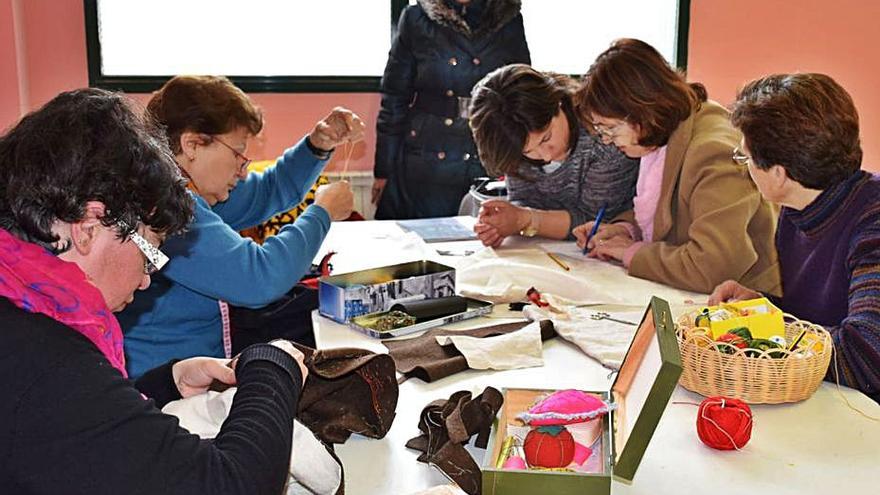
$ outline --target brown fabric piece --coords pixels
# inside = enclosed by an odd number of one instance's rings
[[[388,354],[377,354],[363,349],[345,348],[318,350],[298,346],[306,355],[306,363],[309,373],[300,398],[297,418],[308,427],[324,442],[330,444],[344,443],[353,432],[372,438],[383,438],[393,423],[398,396],[394,360]]]
[[[467,360],[453,345],[443,346],[437,343],[435,337],[447,335],[462,335],[483,338],[506,334],[519,330],[532,322],[524,321],[496,325],[465,331],[457,331],[440,328],[429,331],[419,337],[405,340],[384,342],[396,364],[397,370],[407,378],[416,377],[428,383],[468,369]],[[547,340],[557,335],[550,320],[542,320],[540,323],[542,340]]]
[[[503,397],[497,389],[488,386],[480,396],[472,398],[470,392],[460,391],[453,393],[448,400],[433,401],[424,408],[421,414],[418,426],[422,434],[408,441],[406,447],[422,452],[417,461],[434,465],[468,494],[477,495],[481,493],[481,472],[478,465],[464,447],[474,434],[479,434],[474,444],[479,448],[486,448],[490,431],[495,417],[503,402]]]

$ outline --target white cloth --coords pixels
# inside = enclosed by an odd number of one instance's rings
[[[288,479],[287,495],[331,495],[337,492],[342,481],[342,467],[327,451],[324,446],[306,426],[294,419],[290,471],[291,475]],[[161,410],[165,413],[179,417],[181,427],[203,438],[214,438],[219,433],[220,427],[228,415],[236,389],[233,387],[221,393],[211,391],[188,398],[170,402]]]
[[[466,493],[458,487],[454,485],[438,485],[430,488],[413,494],[411,495],[466,495]]]
[[[523,314],[536,323],[540,320],[549,319],[553,322],[554,328],[559,336],[577,345],[584,353],[600,362],[604,366],[617,370],[621,365],[644,311],[608,312],[609,317],[637,324],[630,325],[605,319],[592,319],[599,312],[595,309],[566,306],[555,306],[563,312],[557,313],[532,305],[524,307]]]
[[[541,333],[539,322],[536,321],[519,330],[506,334],[484,338],[461,335],[448,335],[435,337],[440,346],[453,345],[464,355],[470,368],[475,369],[490,369],[501,370],[543,366]]]
[[[679,306],[690,300],[705,300],[705,296],[672,288],[650,281],[620,274],[626,270],[621,266],[576,255],[577,249],[573,242],[543,243],[544,249],[492,249],[488,248],[461,260],[456,269],[456,289],[461,294],[498,303],[524,301],[528,288],[533,287],[543,293],[551,293],[558,297],[563,304],[571,305],[606,304],[647,307],[653,295],[667,300],[672,306]],[[547,251],[556,254],[571,268],[566,272],[548,256]]]

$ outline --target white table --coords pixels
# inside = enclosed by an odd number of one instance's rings
[[[703,398],[678,386],[650,443],[632,485],[613,483],[614,494],[750,493],[795,494],[819,493],[880,494],[875,474],[880,468],[880,423],[865,418],[849,408],[841,397],[871,416],[880,417],[880,406],[861,393],[825,382],[811,399],[791,405],[752,405],[755,420],[751,442],[740,452],[719,452],[704,446],[698,439],[695,428],[697,406],[674,402],[699,403]],[[350,495],[381,494],[403,495],[448,482],[437,469],[416,461],[418,453],[403,447],[407,440],[418,435],[417,424],[420,410],[432,400],[446,397],[458,390],[482,391],[486,386],[503,387],[570,388],[607,391],[611,384],[609,371],[560,338],[544,342],[545,367],[502,371],[466,371],[429,384],[412,378],[401,385],[396,418],[386,438],[376,441],[355,435],[336,449],[345,466],[346,492]],[[335,274],[426,258],[455,265],[457,257],[441,257],[432,249],[402,234],[393,222],[351,222],[334,224],[321,252],[335,250]],[[318,315],[313,315],[318,348],[359,347],[387,353],[384,344]],[[460,250],[477,248],[472,241],[443,246]],[[483,450],[470,448],[481,465]],[[621,268],[620,277],[628,277]]]

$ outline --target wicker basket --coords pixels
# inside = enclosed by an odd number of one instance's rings
[[[833,350],[830,334],[820,326],[785,315],[786,339],[789,343],[803,331],[817,335],[817,342],[822,344],[820,349],[790,351],[781,349],[774,350],[776,356],[783,352],[786,357],[771,357],[766,350],[755,356],[760,351],[748,350],[752,356],[746,355],[746,350],[737,348],[727,343],[713,341],[701,331],[696,331],[694,325],[695,311],[679,317],[676,333],[680,349],[683,371],[680,380],[681,385],[687,389],[705,396],[719,395],[737,398],[749,403],[777,403],[796,402],[809,398],[816,390],[823,380],[830,362]],[[728,354],[720,350],[725,347],[734,353]]]

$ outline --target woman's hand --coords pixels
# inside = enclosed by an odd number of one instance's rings
[[[621,223],[615,223],[613,224],[606,224],[600,225],[596,233],[590,240],[587,248],[591,250],[598,246],[599,241],[607,241],[615,237],[623,237],[630,240],[632,245],[632,238],[629,230]],[[587,237],[591,231],[595,222],[591,221],[575,227],[572,231],[572,235],[576,238],[577,245],[582,249],[587,241]]]
[[[349,183],[345,180],[319,186],[316,191],[314,204],[318,205],[325,209],[333,221],[339,221],[344,220],[350,216],[353,210],[353,193]]]
[[[599,259],[603,261],[610,261],[614,260],[622,262],[626,251],[635,241],[627,235],[625,236],[618,235],[606,239],[598,238],[598,232],[591,240],[590,245],[595,246],[589,251],[588,256]]]
[[[279,348],[291,355],[297,363],[300,369],[302,377],[302,382],[304,387],[308,374],[308,369],[304,362],[305,358],[304,354],[289,341],[281,339],[276,339],[269,344]]]
[[[373,205],[377,205],[383,193],[387,183],[388,178],[374,178],[374,180],[371,191],[371,202]]]
[[[723,302],[754,299],[762,297],[761,294],[744,286],[733,280],[728,280],[718,285],[713,291],[709,298],[708,305],[713,306]]]
[[[507,237],[519,232],[530,223],[530,214],[527,209],[514,205],[507,201],[494,199],[485,201],[482,205],[474,229],[482,243],[487,246],[496,247]]]
[[[365,125],[361,119],[354,113],[349,110],[342,107],[335,107],[327,117],[317,123],[311,132],[308,138],[312,145],[322,150],[329,151],[346,142],[354,143],[364,138]]]
[[[176,362],[172,368],[172,375],[175,384],[183,399],[206,392],[215,379],[228,385],[234,385],[236,382],[234,369],[228,366],[229,360],[207,357],[195,357]]]

